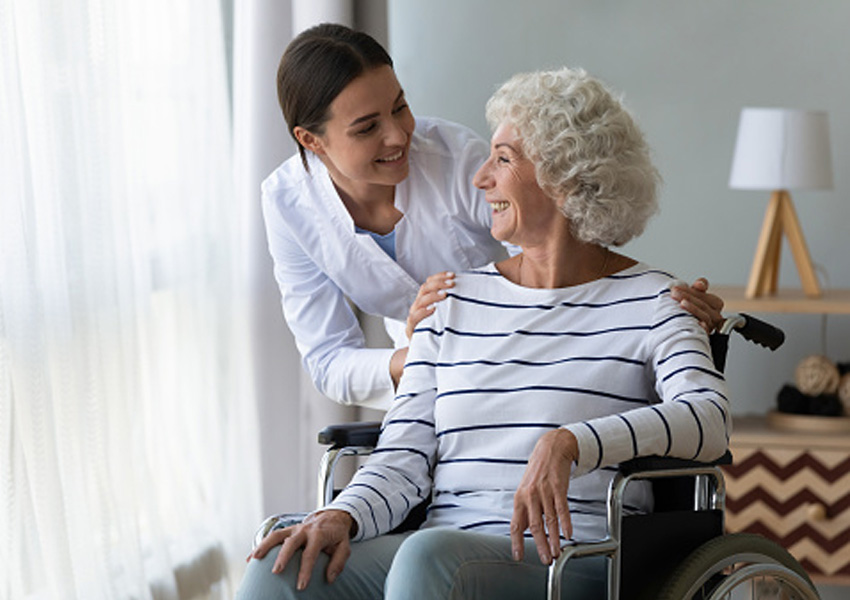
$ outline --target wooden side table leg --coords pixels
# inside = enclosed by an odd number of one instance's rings
[[[764,220],[757,246],[754,260],[745,294],[747,298],[753,298],[763,294],[769,272],[778,272],[778,266],[771,263],[778,260],[778,251],[781,239],[781,196],[779,192],[773,192],[765,214]],[[772,244],[775,237],[779,239]]]
[[[781,219],[782,226],[788,238],[791,250],[799,272],[803,289],[808,297],[819,297],[821,292],[799,221],[789,194],[783,191],[781,195]]]

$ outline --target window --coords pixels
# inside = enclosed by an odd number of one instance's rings
[[[0,598],[83,598],[88,599],[230,597],[228,579],[243,563],[251,530],[259,520],[259,480],[249,350],[239,268],[242,242],[233,184],[227,70],[219,1],[0,0],[0,381],[0,578]]]

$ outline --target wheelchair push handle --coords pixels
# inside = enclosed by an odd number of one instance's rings
[[[782,330],[766,322],[746,314],[742,313],[737,315],[727,318],[720,331],[721,334],[727,334],[734,330],[747,340],[772,350],[776,350],[784,343],[785,335]]]
[[[732,331],[736,331],[746,339],[762,346],[775,350],[781,346],[785,338],[784,331],[766,322],[743,313],[727,317],[719,329],[710,336],[710,342],[714,364],[721,373],[725,368],[728,349],[729,337]]]

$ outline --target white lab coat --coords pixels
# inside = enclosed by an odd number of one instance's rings
[[[388,367],[393,349],[366,348],[363,333],[346,298],[365,312],[384,317],[388,332],[398,348],[407,345],[403,326],[421,283],[430,275],[444,270],[461,271],[507,257],[506,249],[489,234],[491,214],[482,192],[472,185],[472,177],[488,155],[488,145],[470,129],[434,118],[419,118],[410,146],[410,175],[396,187],[395,206],[404,215],[396,226],[396,262],[391,259],[368,234],[355,233],[354,223],[338,195],[322,162],[308,152],[310,172],[305,171],[298,154],[282,164],[262,184],[263,211],[276,279],[281,291],[284,316],[295,338],[303,364],[320,392],[338,402],[386,409],[392,400],[393,386]]]

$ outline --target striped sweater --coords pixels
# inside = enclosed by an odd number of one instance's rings
[[[594,282],[562,289],[536,289],[517,286],[501,276],[492,264],[460,275],[445,301],[415,329],[397,397],[386,416],[378,448],[330,507],[348,511],[358,524],[357,540],[378,536],[399,524],[414,505],[434,493],[424,528],[440,526],[508,536],[515,493],[534,445],[543,433],[562,426],[575,433],[581,456],[574,467],[568,497],[575,539],[595,539],[605,534],[605,496],[617,464],[636,456],[661,455],[707,460],[720,456],[727,448],[730,423],[724,378],[713,366],[707,337],[693,316],[682,310],[669,294],[672,276],[641,264]],[[646,482],[631,485],[626,500],[630,511],[651,511],[652,497]]]

